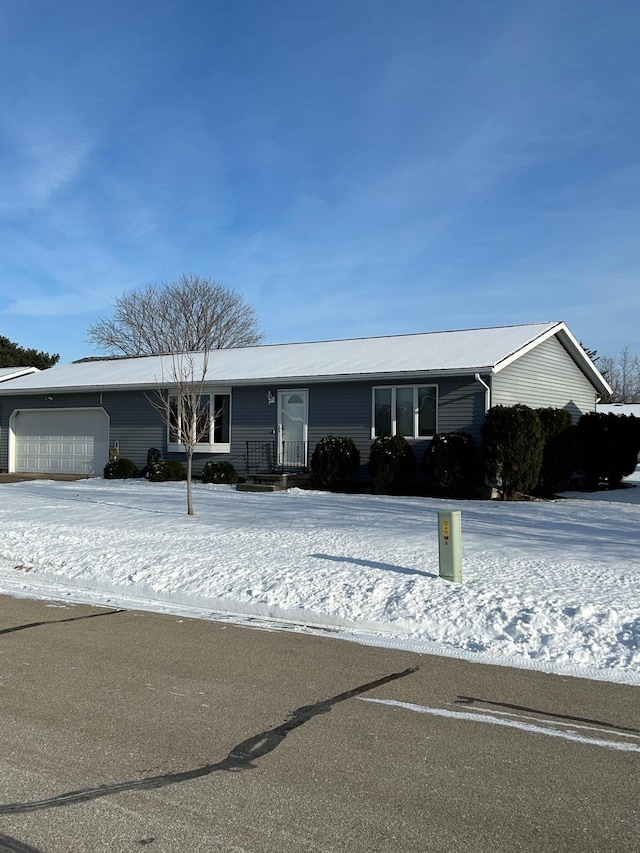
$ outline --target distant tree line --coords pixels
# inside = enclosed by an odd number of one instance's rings
[[[600,360],[598,367],[612,388],[612,393],[607,400],[603,398],[603,402],[617,402],[631,404],[640,403],[640,358],[636,355],[632,354],[628,346],[625,346],[618,356],[603,356]]]
[[[59,360],[59,354],[55,354],[51,355],[47,353],[38,351],[34,349],[24,348],[11,341],[6,337],[0,335],[0,367],[35,367],[42,370],[54,366]]]
[[[592,350],[582,344],[584,350],[600,371],[612,388],[612,393],[601,398],[603,403],[618,403],[635,404],[640,403],[640,359],[638,355],[632,354],[628,346],[624,346],[620,354],[613,356],[598,356],[597,350]]]

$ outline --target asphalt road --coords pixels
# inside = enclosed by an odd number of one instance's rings
[[[491,851],[638,851],[640,835],[640,689],[356,645],[332,639],[262,631],[176,617],[0,598],[0,851],[71,853],[103,851],[310,851]]]

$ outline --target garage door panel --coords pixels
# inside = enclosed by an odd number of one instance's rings
[[[108,459],[108,416],[103,409],[86,410],[67,410],[21,411],[16,413],[14,422],[15,444],[15,471],[50,473],[101,474]]]

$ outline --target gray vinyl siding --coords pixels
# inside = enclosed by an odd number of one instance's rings
[[[273,385],[256,388],[234,388],[232,403],[232,428],[233,434],[232,455],[244,456],[246,440],[263,441],[273,440],[277,424],[277,404],[269,405],[266,398],[267,390],[277,391],[306,388],[309,394],[309,424],[308,437],[309,459],[318,441],[329,435],[350,436],[360,452],[361,461],[360,476],[365,475],[371,447],[372,410],[373,388],[382,384],[409,385],[425,385],[434,384],[438,386],[438,431],[469,431],[479,444],[480,428],[484,418],[484,389],[471,378],[455,379],[438,382],[425,378],[421,380],[403,380],[379,382],[362,381],[309,384]],[[429,443],[426,439],[411,441],[419,463]]]
[[[481,427],[484,421],[485,413],[485,388],[472,377],[465,377],[458,379],[448,379],[439,383],[438,417],[438,433],[463,431],[470,433],[479,447],[481,437]]]
[[[159,449],[166,456],[166,429],[160,415],[153,406],[151,400],[156,401],[156,396],[154,392],[148,395],[134,391],[103,393],[103,406],[110,415],[110,444],[118,443],[121,456],[132,460],[139,468],[143,468],[146,464],[148,450],[153,447]]]
[[[156,447],[162,450],[166,447],[165,430],[159,416],[145,395],[139,392],[91,392],[75,394],[55,394],[50,402],[46,400],[45,395],[4,397],[2,403],[2,415],[0,435],[0,470],[6,470],[8,466],[8,431],[10,415],[16,410],[101,407],[108,413],[110,426],[109,437],[110,446],[118,440],[121,455],[131,459],[141,468],[146,462],[148,447]]]
[[[47,400],[45,394],[40,393],[33,396],[3,396],[0,426],[0,470],[8,470],[8,446],[9,424],[11,416],[15,410],[75,408],[100,407],[99,394],[56,394],[52,400]]]
[[[511,405],[522,403],[533,408],[544,407],[565,408],[569,410],[576,421],[583,413],[595,411],[596,396],[594,387],[558,339],[554,337],[545,341],[494,376],[492,384],[492,405]]]
[[[231,396],[231,448],[229,453],[210,454],[198,452],[194,453],[194,473],[199,474],[208,459],[225,459],[231,461],[242,476],[245,472],[246,441],[268,442],[276,440],[278,403],[268,404],[267,390],[277,396],[279,390],[306,388],[309,394],[309,459],[319,439],[331,434],[350,436],[360,451],[361,459],[360,475],[365,476],[371,445],[373,387],[381,385],[438,385],[438,432],[463,431],[471,432],[478,445],[484,414],[484,389],[470,377],[435,382],[425,377],[419,380],[387,380],[383,383],[368,381],[313,383],[269,384],[233,388]],[[139,391],[114,391],[101,393],[69,394],[55,394],[53,401],[46,401],[44,395],[3,397],[0,436],[0,469],[8,469],[7,439],[9,418],[14,409],[46,408],[103,407],[110,419],[109,445],[118,442],[121,456],[131,459],[140,468],[145,467],[148,448],[157,447],[166,458],[185,459],[184,454],[167,452],[167,429],[151,401],[156,398]],[[428,445],[427,440],[412,441],[419,463]]]
[[[277,403],[269,404],[267,400],[267,391],[271,391],[277,399],[277,391],[304,389],[308,390],[309,408],[308,449],[309,459],[318,441],[328,435],[348,435],[355,441],[364,463],[368,460],[371,426],[371,383],[357,382],[312,384],[296,383],[234,388],[232,394],[232,437],[231,460],[241,474],[243,469],[247,441],[267,442],[276,440],[278,408]]]

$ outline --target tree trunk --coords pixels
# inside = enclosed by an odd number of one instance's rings
[[[188,515],[194,515],[192,495],[192,465],[193,451],[187,448],[187,511]]]

